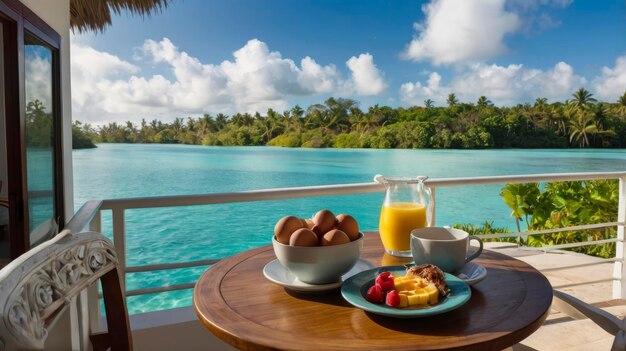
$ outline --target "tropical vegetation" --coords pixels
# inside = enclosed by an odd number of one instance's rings
[[[505,204],[512,210],[511,216],[515,221],[515,225],[518,232],[524,231],[551,230],[587,224],[617,222],[618,192],[619,184],[617,180],[595,180],[590,181],[552,182],[541,185],[537,183],[509,184],[502,188],[500,195]],[[520,245],[535,247],[542,247],[579,242],[603,240],[616,238],[616,227],[611,227],[586,230],[568,230],[555,233],[496,239],[498,241],[516,242]],[[573,251],[606,258],[615,257],[616,247],[615,243],[608,242],[595,245],[584,246],[570,249]],[[496,233],[508,233],[509,229],[494,227],[490,222],[486,222],[482,225],[462,224],[455,225],[473,235],[482,235]]]
[[[220,113],[215,115],[205,114],[200,117],[175,118],[173,122],[167,123],[154,119],[150,121],[142,120],[140,124],[113,122],[97,127],[87,123],[74,122],[79,136],[83,135],[97,143],[174,143],[230,146],[241,145],[263,145],[293,147],[386,148],[513,148],[626,147],[626,92],[615,102],[598,102],[587,89],[580,88],[565,102],[550,102],[545,98],[537,98],[534,104],[520,104],[510,107],[496,107],[486,96],[482,96],[474,103],[460,102],[454,93],[448,96],[447,106],[436,107],[431,99],[424,100],[424,106],[401,107],[395,108],[377,105],[361,110],[356,100],[330,97],[322,104],[312,104],[306,110],[297,105],[291,109],[279,112],[269,108],[265,113],[237,113],[230,116]]]

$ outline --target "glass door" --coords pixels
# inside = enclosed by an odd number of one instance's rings
[[[56,180],[55,160],[57,140],[55,131],[58,118],[55,114],[55,102],[53,96],[53,49],[29,33],[25,33],[24,48],[25,124],[25,134],[28,201],[28,225],[30,246],[32,247],[52,237],[57,232],[59,220],[55,196],[57,189],[55,188]]]

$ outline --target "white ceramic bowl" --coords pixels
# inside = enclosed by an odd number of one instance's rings
[[[301,282],[312,284],[326,284],[338,281],[342,275],[348,272],[355,264],[359,258],[363,240],[363,234],[359,233],[358,239],[345,244],[329,246],[317,246],[313,247],[291,246],[279,243],[274,236],[272,241],[275,254],[281,264],[298,278]]]

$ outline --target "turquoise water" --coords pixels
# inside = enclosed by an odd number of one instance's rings
[[[341,149],[295,149],[264,147],[213,147],[173,145],[101,144],[97,148],[73,151],[75,206],[77,210],[86,200],[152,196],[225,192],[285,187],[370,182],[375,174],[392,175],[426,175],[434,178],[569,172],[626,171],[626,150],[363,150]],[[233,204],[130,210],[126,212],[127,260],[129,266],[225,257],[250,248],[269,244],[275,222],[286,214],[308,217],[323,207],[337,213],[349,213],[356,217],[363,229],[377,229],[382,193],[375,194],[325,197]],[[502,185],[445,188],[437,189],[437,225],[491,221],[496,225],[513,228],[514,221],[498,195]],[[207,267],[194,269],[174,270],[158,272],[129,274],[128,289],[193,282]],[[191,305],[192,290],[188,290],[128,298],[130,313]],[[110,211],[103,213],[103,231],[110,236],[111,230]]]

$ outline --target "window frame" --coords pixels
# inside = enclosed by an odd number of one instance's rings
[[[61,79],[61,36],[33,12],[18,0],[0,0],[0,20],[3,26],[4,54],[4,94],[8,180],[7,185],[10,205],[9,212],[9,226],[10,258],[14,259],[31,248],[29,225],[29,217],[26,158],[25,119],[26,104],[25,99],[25,62],[24,41],[27,34],[36,38],[50,48],[52,56],[52,101],[53,129],[52,133],[54,150],[53,157],[54,170],[53,175],[55,217],[61,230],[65,224],[63,174],[63,125]],[[11,90],[7,87],[18,87]]]

